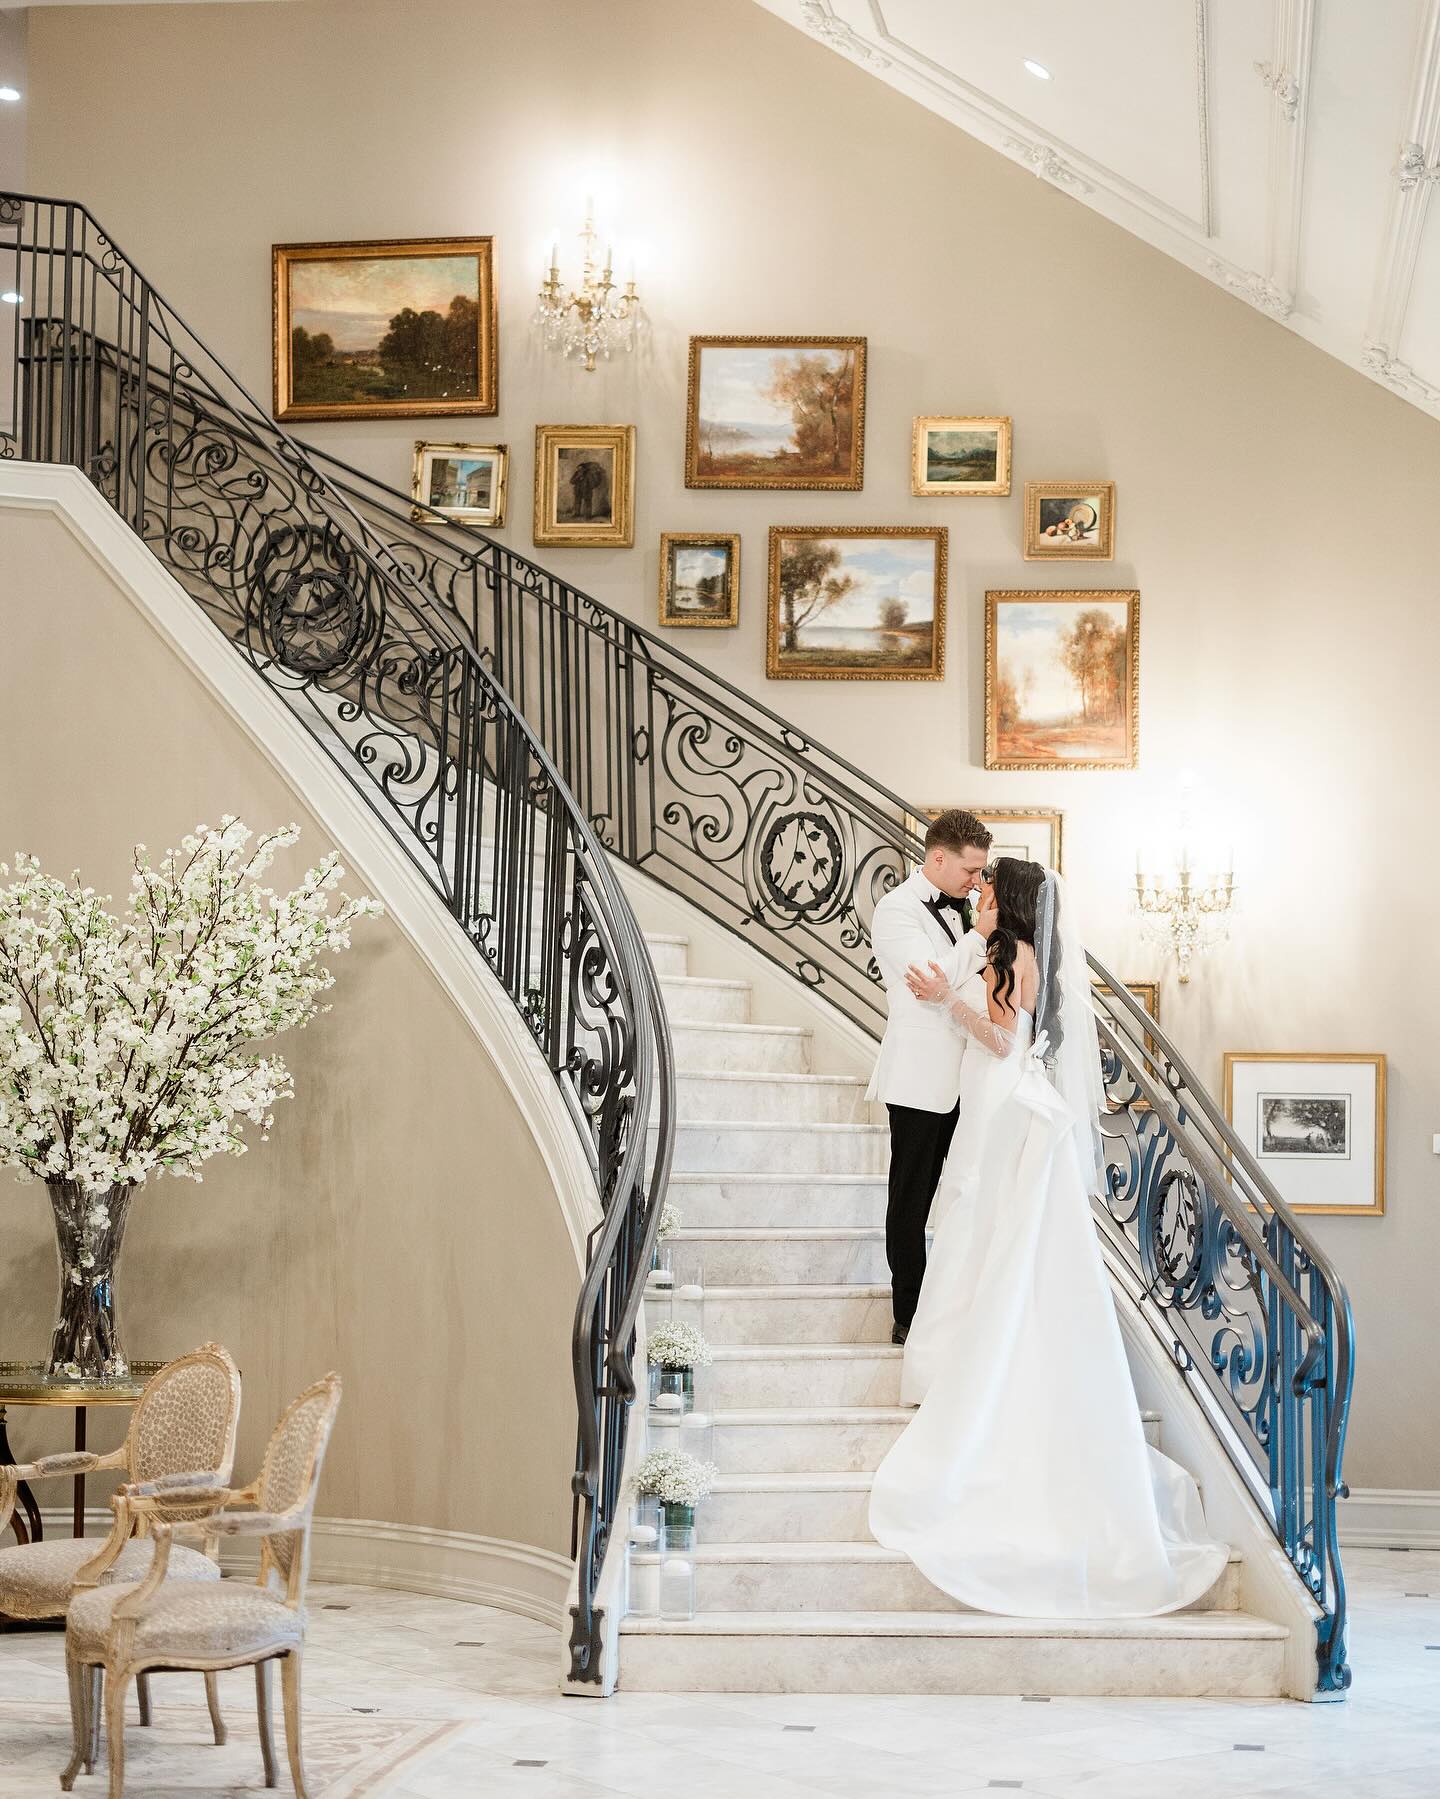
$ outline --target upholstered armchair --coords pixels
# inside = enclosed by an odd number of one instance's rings
[[[340,1377],[332,1372],[299,1395],[284,1412],[271,1437],[258,1480],[243,1489],[219,1492],[208,1486],[136,1486],[115,1497],[116,1511],[145,1526],[153,1540],[151,1563],[142,1580],[78,1592],[69,1609],[65,1639],[75,1748],[60,1784],[69,1792],[82,1764],[94,1765],[103,1685],[111,1799],[121,1799],[124,1785],[124,1712],[128,1684],[152,1670],[202,1670],[212,1681],[217,1671],[248,1665],[255,1667],[260,1744],[267,1787],[277,1783],[271,1707],[273,1663],[281,1664],[287,1750],[296,1799],[306,1799],[301,1743],[300,1674],[306,1623],[304,1608],[311,1523],[320,1470],[341,1395]],[[205,1583],[173,1579],[174,1559],[184,1552],[179,1538],[260,1538],[258,1579]],[[192,1510],[190,1522],[174,1521],[176,1508]]]
[[[122,1470],[128,1482],[158,1482],[180,1476],[192,1487],[209,1484],[223,1491],[231,1477],[241,1394],[240,1374],[225,1348],[208,1343],[157,1370],[135,1405],[124,1445],[105,1455],[82,1452],[54,1454],[30,1464],[0,1467],[0,1534],[6,1529],[15,1506],[18,1483],[110,1470]],[[129,1540],[134,1520],[119,1509],[108,1540],[66,1538],[11,1546],[0,1551],[0,1615],[29,1620],[64,1616],[76,1586],[139,1580],[150,1563],[151,1546]],[[182,1548],[171,1566],[172,1577],[211,1582],[219,1579],[219,1566],[202,1550]],[[217,1743],[225,1739],[213,1680],[206,1687]],[[149,1723],[148,1684],[139,1685],[142,1722]]]

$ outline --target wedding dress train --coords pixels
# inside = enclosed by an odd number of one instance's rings
[[[1091,1618],[1155,1615],[1185,1607],[1211,1588],[1226,1564],[1228,1549],[1208,1538],[1197,1488],[1188,1473],[1147,1445],[1089,1205],[1085,1121],[1081,1127],[1048,1076],[1031,1018],[1023,1012],[1002,1056],[972,1040],[964,1060],[959,1125],[934,1208],[934,1244],[905,1353],[902,1398],[920,1408],[874,1476],[870,1529],[881,1545],[904,1552],[936,1587],[977,1609],[1012,1615]],[[983,1017],[987,999],[979,976],[960,994]]]

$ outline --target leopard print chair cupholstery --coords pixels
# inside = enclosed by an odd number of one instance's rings
[[[123,1471],[127,1483],[172,1483],[178,1475],[191,1487],[208,1484],[223,1491],[231,1477],[241,1398],[240,1374],[228,1352],[217,1344],[206,1344],[158,1369],[136,1402],[124,1445],[109,1454],[74,1452],[50,1455],[27,1465],[0,1466],[0,1535],[5,1531],[15,1507],[18,1483],[110,1470]],[[131,1538],[134,1520],[119,1506],[109,1538],[66,1538],[0,1548],[0,1615],[31,1621],[64,1616],[77,1589],[138,1580],[150,1564],[154,1545]],[[220,1568],[205,1548],[177,1550],[171,1577],[217,1582]],[[217,1742],[225,1739],[214,1680],[206,1685]],[[161,1510],[151,1517],[180,1519],[194,1515],[193,1508]],[[148,1684],[139,1686],[142,1723],[149,1723]]]
[[[66,1647],[74,1737],[74,1752],[60,1782],[71,1791],[80,1767],[96,1763],[103,1685],[111,1799],[122,1799],[124,1787],[124,1713],[128,1684],[154,1670],[201,1670],[211,1682],[219,1671],[249,1665],[255,1668],[260,1739],[266,1786],[277,1784],[271,1717],[271,1677],[275,1660],[281,1663],[287,1749],[297,1799],[306,1799],[300,1736],[300,1670],[306,1627],[304,1605],[311,1525],[321,1466],[341,1396],[340,1376],[330,1373],[305,1390],[288,1407],[273,1431],[259,1477],[250,1487],[224,1493],[209,1487],[134,1487],[116,1498],[117,1508],[150,1523],[154,1559],[140,1581],[77,1593],[67,1616]],[[166,1578],[180,1538],[256,1538],[261,1541],[258,1578],[204,1584]],[[174,1521],[175,1507],[191,1507],[189,1522]]]

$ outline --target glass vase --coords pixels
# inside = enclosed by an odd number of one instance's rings
[[[694,1507],[666,1504],[663,1509],[659,1581],[659,1615],[663,1620],[680,1621],[693,1619],[695,1612],[695,1544]]]
[[[673,1286],[672,1256],[671,1241],[662,1239],[655,1244],[646,1286],[651,1292],[668,1294]]]
[[[681,1414],[693,1411],[695,1402],[694,1369],[674,1367],[660,1364],[650,1364],[650,1403],[652,1410],[665,1413]]]
[[[129,1370],[117,1325],[116,1272],[135,1183],[117,1183],[102,1191],[88,1191],[77,1182],[58,1178],[47,1181],[55,1225],[60,1278],[58,1302],[47,1367],[49,1376],[92,1382],[128,1376]]]
[[[639,1494],[636,1499],[630,1534],[627,1607],[630,1615],[655,1618],[659,1611],[659,1581],[663,1524],[660,1500],[653,1494]]]

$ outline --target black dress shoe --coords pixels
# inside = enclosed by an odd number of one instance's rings
[[[908,1324],[904,1325],[897,1323],[892,1327],[891,1344],[897,1346],[904,1346],[907,1340],[910,1328]]]

